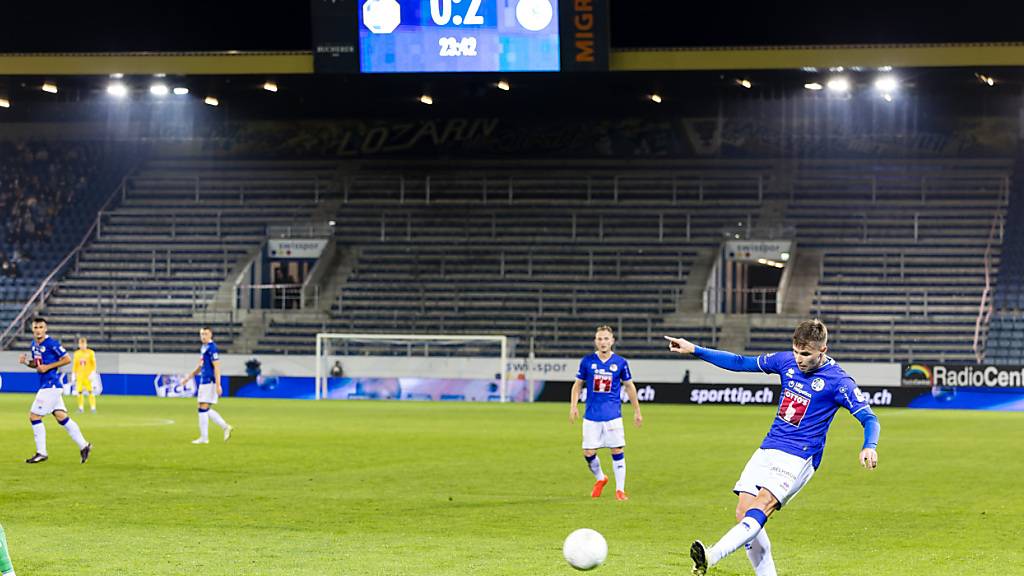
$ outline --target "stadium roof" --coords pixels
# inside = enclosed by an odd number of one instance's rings
[[[957,44],[896,44],[874,45],[653,48],[616,49],[611,52],[610,71],[772,70],[843,67],[937,68],[983,66],[1024,66],[1024,43],[961,43]],[[133,52],[0,54],[0,75],[71,75],[144,74],[220,75],[231,74],[313,74],[312,52],[305,51],[224,51],[220,52]]]

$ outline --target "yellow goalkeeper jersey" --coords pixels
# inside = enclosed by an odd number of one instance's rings
[[[73,359],[73,368],[77,382],[89,384],[89,375],[96,370],[95,354],[92,349],[80,349],[75,351]]]

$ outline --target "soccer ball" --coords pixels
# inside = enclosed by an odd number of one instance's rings
[[[602,564],[607,556],[607,543],[604,537],[598,532],[591,529],[584,528],[573,531],[565,540],[563,546],[563,554],[566,561],[574,568],[581,570],[590,570]]]

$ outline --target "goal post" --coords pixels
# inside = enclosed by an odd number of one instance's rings
[[[407,381],[428,378],[456,381],[493,381],[497,386],[497,399],[501,402],[508,401],[507,365],[509,358],[509,336],[488,334],[480,335],[330,333],[317,333],[316,338],[316,399],[335,397],[330,389],[332,370],[336,366],[343,371],[343,376],[369,379]],[[416,397],[403,394],[399,389],[398,398]],[[392,398],[393,391],[381,397]],[[365,397],[357,393],[346,397]]]

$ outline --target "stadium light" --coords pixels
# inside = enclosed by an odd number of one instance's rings
[[[792,255],[788,252],[781,252],[780,255],[780,259],[784,262],[788,261]]]
[[[157,83],[150,86],[149,91],[152,95],[159,97],[165,96],[169,93],[169,89],[167,85],[162,83]]]
[[[884,94],[886,93],[891,94],[898,88],[898,82],[895,77],[888,75],[887,76],[883,76],[876,79],[874,85],[878,91]]]
[[[738,85],[746,89],[751,89],[752,87],[752,83],[750,80],[746,79],[737,79],[736,82]]]
[[[979,73],[975,73],[975,77],[982,83],[988,86],[994,86],[995,82],[995,78]]]
[[[108,95],[118,98],[122,98],[128,95],[128,88],[124,83],[120,82],[113,82],[107,85],[106,91]]]
[[[496,85],[497,88],[503,91],[509,91],[510,89],[510,84],[505,80],[500,80]]]
[[[209,96],[204,99],[204,103],[207,105],[215,107],[219,105],[219,101],[216,97]]]
[[[328,222],[328,226],[333,227],[337,226],[336,225],[336,221],[334,220],[329,220]]]
[[[173,89],[173,93],[180,96],[189,94],[189,89],[186,87],[176,87]]]
[[[112,79],[122,79],[124,78],[124,74],[122,73],[113,73],[108,76]]]
[[[662,98],[659,94],[655,93],[648,95],[648,98],[653,102],[657,104],[658,104],[662,103],[663,99]]]
[[[805,83],[804,86],[805,89],[815,91],[819,91],[823,89],[823,85],[817,82],[813,82],[811,83]]]
[[[58,89],[57,85],[49,82],[45,82],[41,87],[42,91],[49,93],[54,94],[58,93]]]
[[[420,96],[419,101],[420,102],[426,105],[431,105],[433,104],[433,100],[431,96],[426,94],[424,94]]]
[[[850,87],[849,81],[844,77],[835,77],[827,81],[826,85],[829,91],[836,93],[845,93],[849,91]]]
[[[888,103],[890,103],[893,101],[893,97],[890,93],[886,93],[882,95],[882,99]]]
[[[275,93],[278,92],[278,85],[274,82],[267,81],[263,86],[263,89],[269,92]]]
[[[11,101],[5,98],[0,98],[0,108],[11,108]]]

